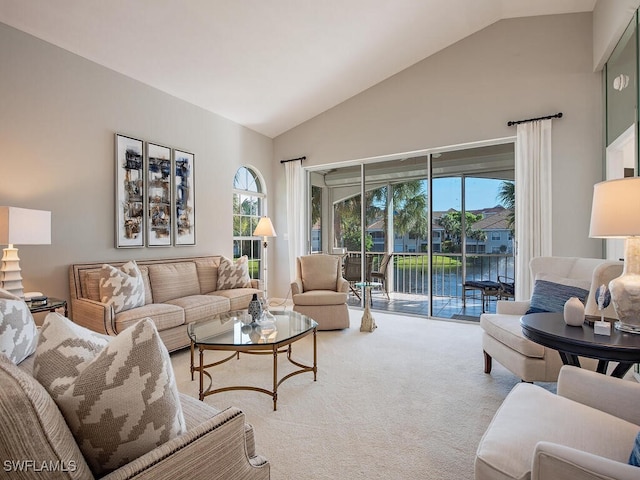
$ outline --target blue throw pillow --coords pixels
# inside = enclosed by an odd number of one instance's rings
[[[640,432],[639,432],[635,440],[634,446],[629,459],[629,464],[638,467],[640,467]]]
[[[564,305],[569,298],[576,297],[585,305],[589,293],[590,285],[590,281],[579,280],[560,277],[548,274],[539,274],[536,279],[529,309],[526,313],[532,313],[549,312],[562,313],[564,310]]]

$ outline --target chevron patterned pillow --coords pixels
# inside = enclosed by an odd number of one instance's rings
[[[32,315],[28,307],[24,301],[18,297],[5,290],[0,289],[0,351],[10,358],[14,364],[18,364],[34,352],[37,344],[37,329]]]
[[[88,464],[96,477],[104,475],[187,431],[168,351],[161,340],[154,324],[150,319],[143,319],[111,339],[102,347],[92,338],[84,337],[82,332],[71,326],[72,322],[64,317],[50,318],[48,315],[42,330],[43,343],[47,341],[52,323],[67,323],[60,330],[68,329],[70,339],[53,350],[38,347],[36,353],[35,376],[49,392],[60,409]],[[60,373],[58,379],[52,379],[44,369],[47,364],[54,364]]]
[[[115,314],[120,312],[145,305],[145,296],[144,279],[135,261],[128,261],[120,269],[107,264],[103,264],[100,275],[99,287],[101,302],[113,306]]]
[[[217,290],[225,290],[229,289],[251,287],[251,280],[248,269],[248,256],[241,256],[234,262],[224,257],[221,258],[220,265],[218,269]]]

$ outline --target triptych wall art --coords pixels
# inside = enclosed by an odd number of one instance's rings
[[[195,202],[194,179],[194,154],[119,134],[116,134],[116,248],[125,248],[165,246],[195,246]]]

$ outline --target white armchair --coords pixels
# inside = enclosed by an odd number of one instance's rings
[[[319,330],[326,330],[343,329],[349,327],[349,315],[347,303],[349,284],[342,276],[342,258],[336,255],[316,254],[297,257],[296,279],[291,283],[292,297],[294,305],[294,310],[310,317],[317,322]]]
[[[539,386],[525,383],[519,384],[509,393],[480,441],[475,460],[475,480],[495,480],[514,479],[551,480],[608,479],[631,480],[640,478],[640,468],[627,464],[640,428],[640,383],[611,377],[572,366],[563,366],[558,379],[557,396]]]
[[[506,301],[498,300],[495,314],[481,314],[480,325],[483,330],[482,342],[485,362],[484,369],[485,373],[491,373],[493,358],[525,382],[556,382],[562,363],[557,351],[540,345],[525,338],[520,325],[520,317],[526,313],[530,306],[530,301]],[[622,273],[623,262],[600,259],[569,257],[535,257],[530,263],[531,276],[534,280],[538,274],[550,274],[563,278],[586,281],[590,288],[584,312],[589,315],[599,315],[595,299],[595,291],[602,284],[608,285],[609,281]],[[611,304],[604,312],[605,317],[615,317],[615,312]],[[586,359],[582,364],[595,370],[596,360]]]

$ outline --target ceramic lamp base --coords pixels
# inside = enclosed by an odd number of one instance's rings
[[[628,237],[625,242],[625,256],[624,267],[622,275],[612,280],[609,284],[612,302],[619,320],[615,325],[616,329],[626,332],[640,334],[640,237]]]

